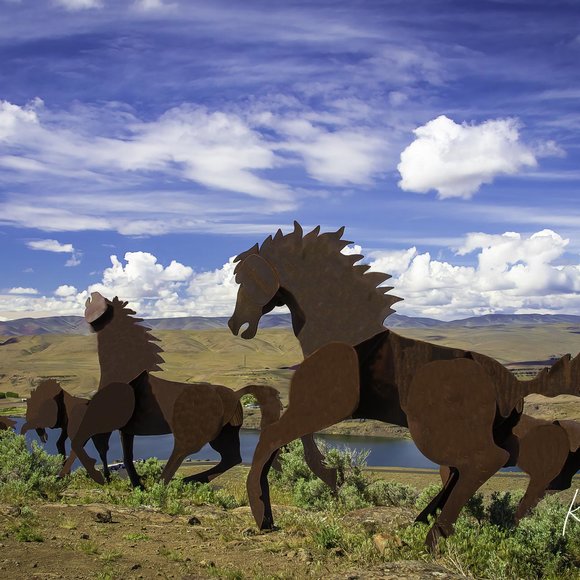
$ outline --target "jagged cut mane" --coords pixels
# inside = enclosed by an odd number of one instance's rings
[[[112,300],[105,300],[110,308],[106,321],[98,332],[98,349],[101,374],[100,388],[111,382],[129,382],[145,371],[157,371],[162,370],[159,365],[165,362],[160,354],[164,350],[156,343],[160,340],[152,335],[149,328],[141,324],[144,319],[135,317],[136,312],[128,307],[128,301],[121,301],[116,297]]]
[[[343,249],[352,242],[342,239],[344,226],[333,232],[320,233],[320,226],[304,235],[301,225],[294,221],[294,230],[285,235],[279,229],[276,234],[265,239],[261,246],[256,245],[236,257],[236,261],[241,262],[250,255],[257,254],[265,259],[279,274],[281,287],[291,292],[299,302],[299,306],[305,313],[307,322],[333,326],[326,334],[334,340],[345,341],[354,344],[380,331],[387,316],[394,312],[392,305],[403,299],[388,293],[393,287],[380,285],[391,277],[388,273],[368,272],[370,266],[358,263],[365,256],[341,253]],[[318,347],[315,342],[325,343],[326,338],[322,336],[310,341],[311,346]]]

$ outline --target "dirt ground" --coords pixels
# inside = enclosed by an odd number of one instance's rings
[[[150,509],[132,509],[104,504],[47,504],[33,505],[36,520],[35,531],[40,541],[21,541],[8,532],[0,541],[0,577],[14,579],[128,579],[171,578],[190,579],[223,578],[301,578],[362,579],[381,578],[449,579],[460,577],[438,566],[422,562],[381,563],[364,570],[356,569],[339,551],[324,558],[301,546],[301,539],[291,532],[279,531],[264,533],[256,532],[247,506],[225,511],[215,507],[199,506],[193,521],[191,516],[172,516]],[[0,530],[13,530],[20,518],[17,508],[0,505]],[[294,508],[278,507],[274,515],[279,517],[281,510]],[[377,508],[382,511],[396,508]]]

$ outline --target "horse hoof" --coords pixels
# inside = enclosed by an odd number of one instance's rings
[[[95,472],[91,474],[92,479],[98,484],[103,486],[106,482],[104,477],[100,472],[96,471]]]
[[[427,548],[429,552],[433,554],[437,552],[437,547],[439,539],[448,537],[449,534],[446,533],[442,526],[436,523],[435,523],[428,532],[425,543]]]
[[[270,513],[269,515],[265,515],[262,520],[260,527],[261,530],[266,531],[266,530],[271,531],[278,529],[275,525],[273,519],[273,517]]]

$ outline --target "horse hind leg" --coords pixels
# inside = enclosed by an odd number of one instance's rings
[[[219,463],[210,469],[183,479],[184,482],[189,483],[194,482],[207,483],[243,461],[240,452],[240,443],[239,432],[242,425],[236,425],[226,424],[216,438],[209,442],[210,446],[220,454],[221,459]]]
[[[453,527],[461,510],[467,502],[482,485],[501,468],[508,458],[508,453],[496,446],[495,450],[489,449],[486,454],[487,462],[480,461],[477,465],[466,465],[458,468],[458,479],[434,524],[427,534],[426,543],[429,550],[435,552],[439,537],[448,538],[453,532]]]
[[[430,502],[416,518],[414,523],[428,523],[429,516],[435,515],[436,511],[443,508],[450,494],[458,480],[459,472],[453,468],[449,468],[445,466],[440,466],[440,473],[444,484],[441,490]]]
[[[544,496],[552,481],[558,476],[566,462],[569,451],[568,439],[564,431],[559,425],[551,424],[536,427],[527,433],[519,442],[519,453],[517,465],[531,477],[525,493],[517,508],[516,515],[516,523],[528,514]]]
[[[480,486],[508,461],[509,453],[497,445],[493,438],[493,427],[496,411],[495,386],[481,365],[470,359],[455,359],[428,363],[418,370],[409,386],[405,407],[411,434],[417,446],[426,457],[439,464],[453,466],[457,471],[457,480],[450,490],[440,513],[428,534],[426,544],[433,551],[439,537],[448,537],[453,531],[453,526],[461,509]]]

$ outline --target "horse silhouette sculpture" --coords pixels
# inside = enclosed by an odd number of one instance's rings
[[[185,481],[208,482],[230,468],[241,462],[239,432],[244,417],[240,399],[244,394],[253,394],[258,401],[262,412],[262,426],[278,419],[281,409],[278,391],[271,387],[262,385],[249,385],[235,392],[224,386],[207,383],[186,384],[165,380],[150,373],[160,370],[162,349],[156,344],[157,340],[127,306],[127,302],[118,299],[108,300],[95,291],[86,303],[85,318],[97,334],[98,352],[101,374],[98,390],[87,406],[83,417],[72,439],[72,448],[91,477],[99,483],[103,483],[103,476],[94,467],[95,461],[87,455],[83,445],[96,434],[120,430],[125,466],[131,482],[136,487],[141,483],[133,464],[133,441],[135,435],[154,435],[174,433],[174,447],[162,473],[162,480],[168,483],[187,455],[197,452],[208,442],[221,455],[221,461],[215,466],[201,473],[188,477]]]
[[[547,493],[569,489],[572,484],[572,478],[580,468],[580,423],[569,420],[551,422],[523,414],[513,430],[514,437],[508,447],[510,458],[506,466],[518,465],[530,478],[526,491],[519,504],[515,514],[516,523],[528,514]],[[428,515],[433,515],[441,506],[436,502],[432,502],[417,516],[417,521],[428,522]],[[439,471],[444,484],[449,476],[449,467],[442,466]]]
[[[16,421],[6,416],[0,416],[0,431],[2,430],[6,430],[13,429],[16,424]]]
[[[552,396],[564,393],[579,395],[580,362],[567,356],[533,380],[521,382],[498,362],[486,356],[460,349],[449,348],[403,337],[384,327],[383,323],[399,298],[386,293],[393,288],[378,286],[390,277],[386,274],[367,271],[369,266],[355,264],[363,258],[359,255],[345,255],[340,251],[351,242],[341,239],[344,229],[320,235],[318,227],[306,235],[295,221],[294,231],[286,235],[280,231],[238,256],[235,277],[239,286],[235,310],[229,321],[231,331],[243,337],[249,339],[255,336],[260,318],[277,306],[287,305],[291,313],[293,330],[307,356],[294,375],[290,387],[288,408],[279,419],[262,430],[246,485],[252,512],[259,528],[271,528],[273,524],[267,476],[275,453],[282,446],[295,439],[322,429],[350,417],[373,419],[408,427],[417,446],[426,457],[441,465],[451,466],[450,474],[437,501],[442,509],[428,533],[426,543],[433,550],[439,537],[450,536],[460,510],[477,489],[510,459],[508,448],[523,408],[523,398],[532,392]]]
[[[90,400],[88,399],[74,396],[65,391],[55,379],[49,379],[41,382],[32,392],[27,404],[26,420],[21,429],[21,434],[25,434],[29,429],[35,429],[42,442],[47,441],[46,429],[61,429],[60,435],[56,443],[57,451],[66,460],[66,449],[65,445],[67,438],[73,438],[83,418]],[[110,433],[92,435],[92,440],[101,459],[105,478],[109,481],[110,475],[107,459],[107,454],[109,446]],[[70,468],[76,456],[71,452],[72,460],[67,462],[59,476],[70,474]]]

